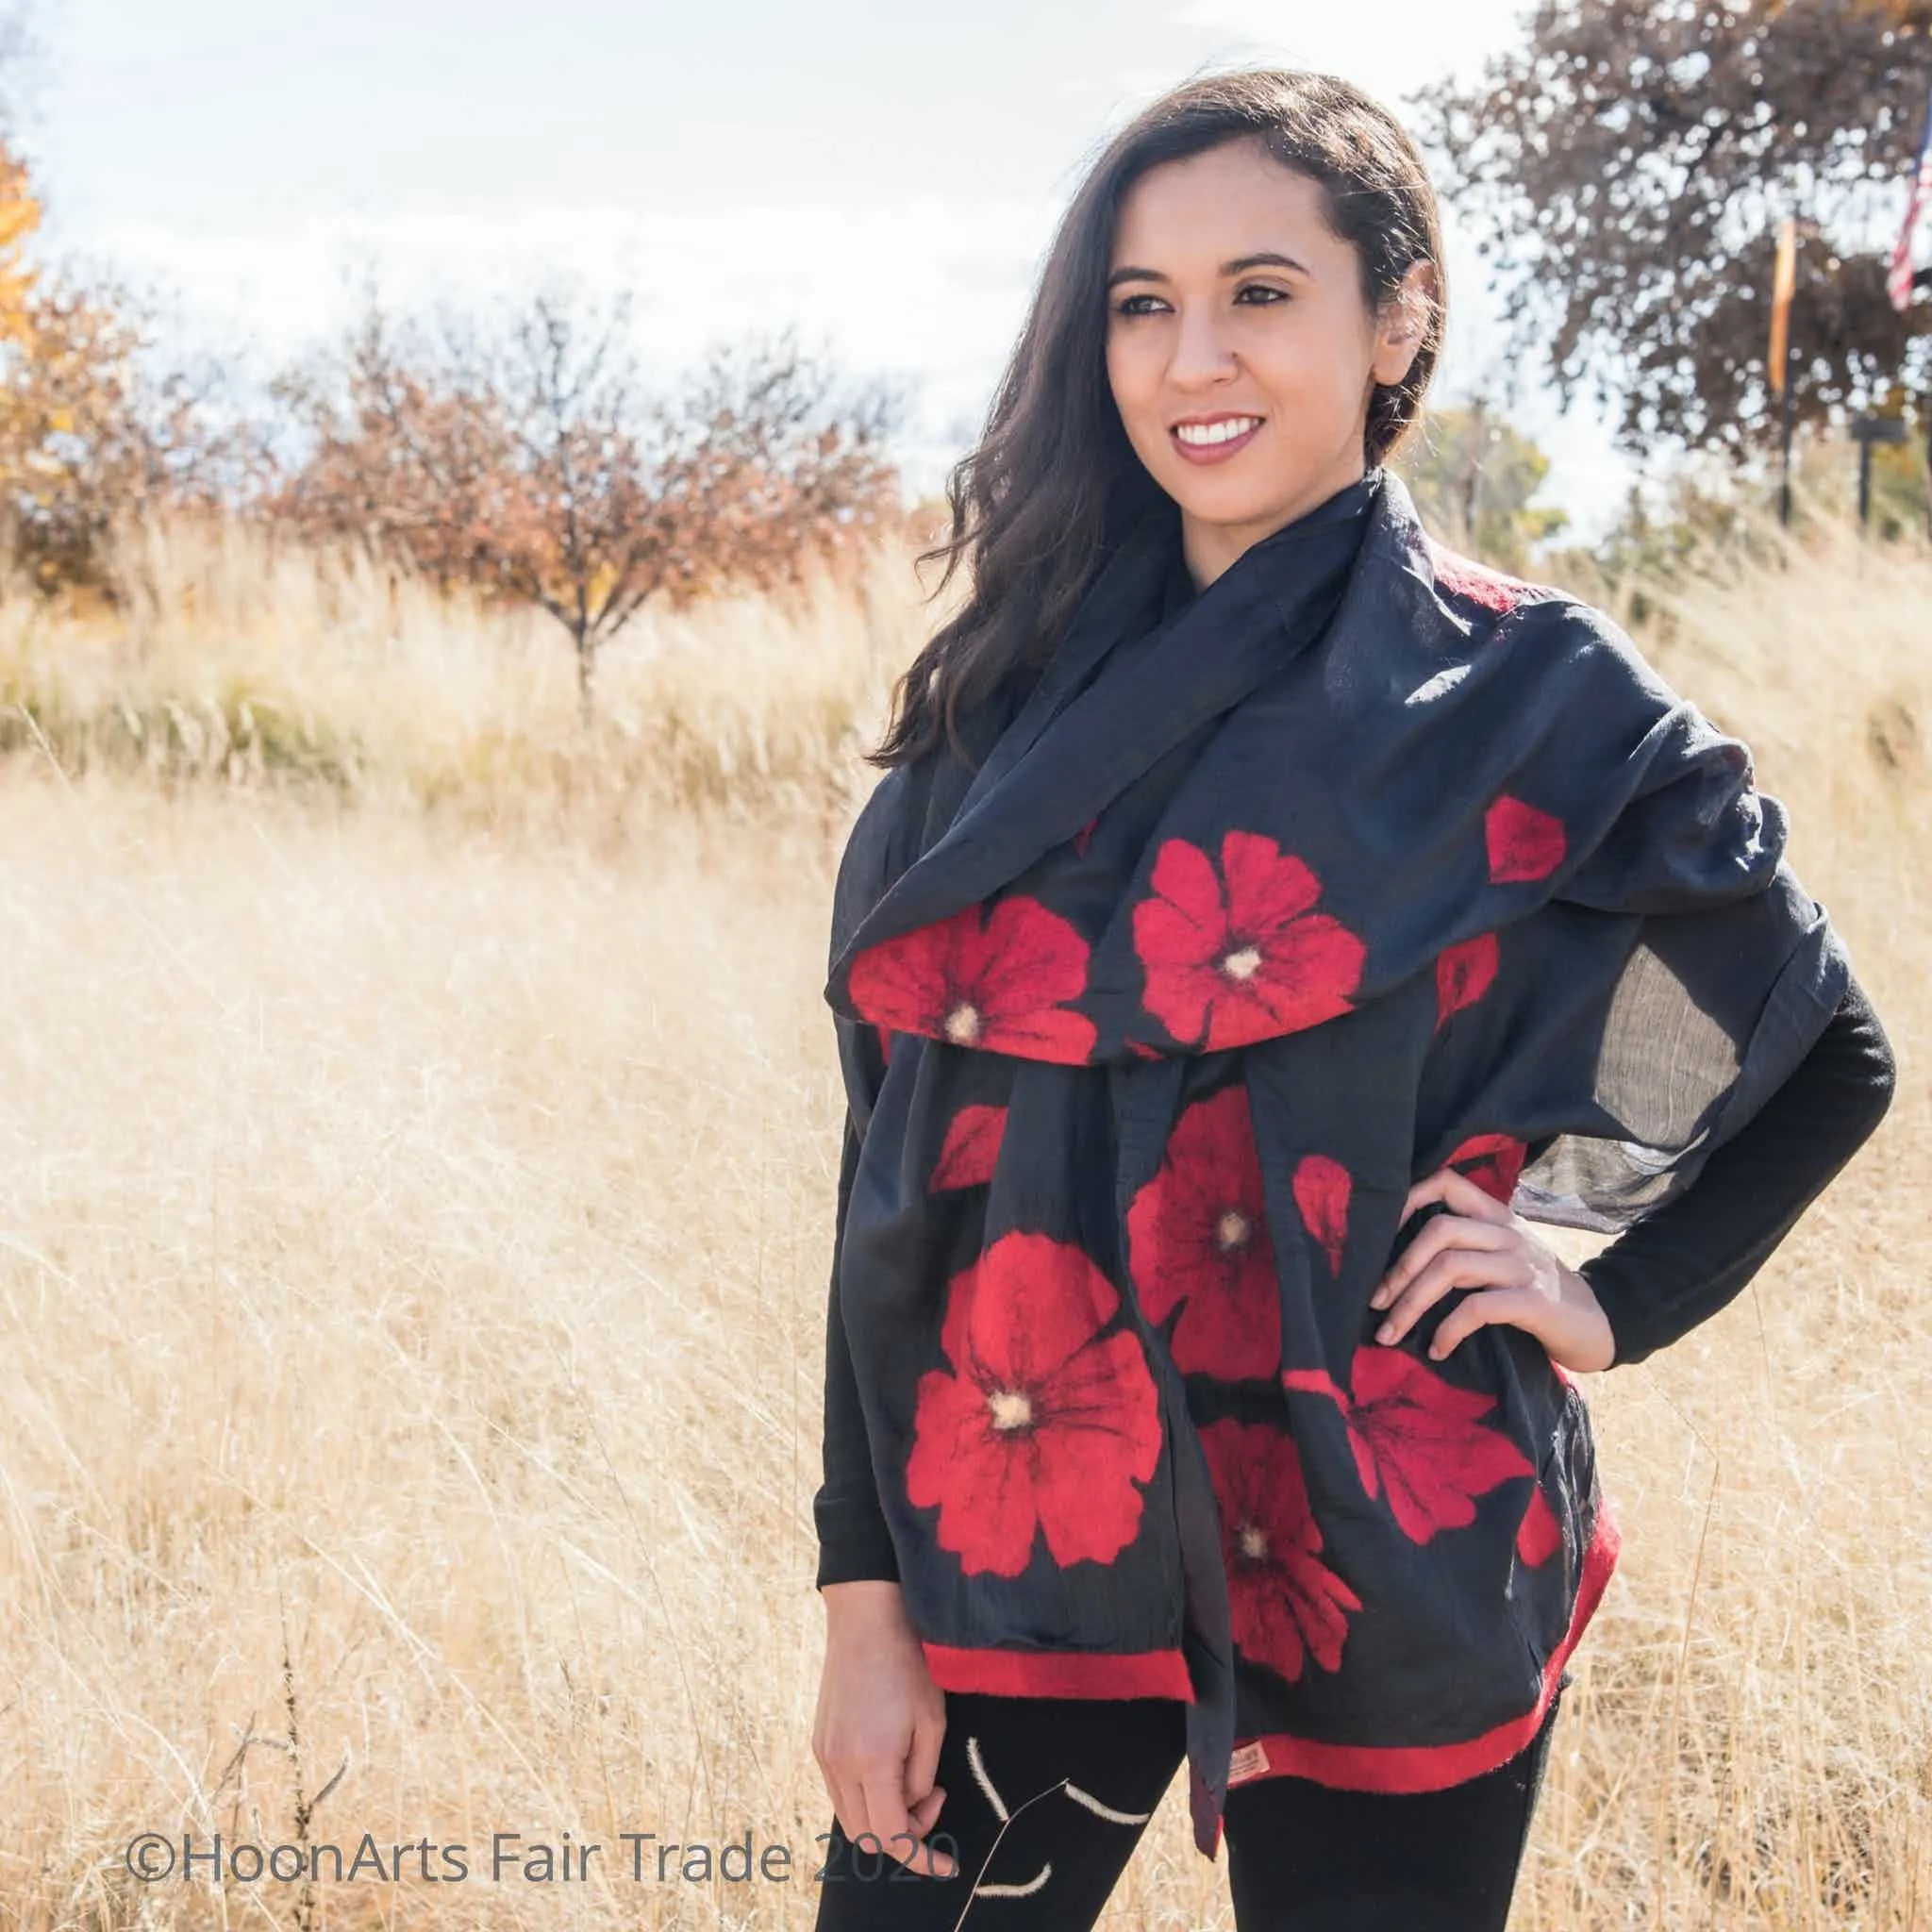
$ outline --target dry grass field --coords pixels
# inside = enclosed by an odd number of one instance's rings
[[[871,775],[854,755],[926,624],[903,558],[809,600],[647,626],[607,664],[600,728],[582,740],[562,633],[451,608],[360,568],[179,531],[142,559],[143,599],[114,621],[0,611],[0,1924],[4,1926],[808,1926],[827,1809],[808,1744],[823,1618],[810,1585],[824,1289],[841,1107],[822,986],[830,864]],[[1526,1932],[1618,1926],[1932,1929],[1932,1239],[1926,1218],[1932,563],[1826,537],[1774,571],[1698,585],[1643,641],[1666,675],[1755,745],[1762,783],[1792,809],[1798,870],[1834,915],[1900,1051],[1901,1090],[1881,1133],[1739,1302],[1652,1362],[1588,1380],[1624,1557],[1576,1662],[1512,1924]],[[1108,1927],[1226,1928],[1224,1874],[1193,1853],[1176,1784],[1108,1910]],[[309,1892],[267,1874],[137,1884],[123,1855],[140,1832],[238,1846],[339,1845],[364,1872]],[[624,1833],[791,1854],[768,1877],[632,1876]],[[588,1877],[530,1876],[536,1844],[603,1843]],[[491,1880],[492,1833],[525,1859]],[[437,1846],[467,1846],[461,1883]]]

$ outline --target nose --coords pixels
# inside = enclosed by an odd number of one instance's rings
[[[1168,377],[1176,390],[1192,391],[1219,386],[1238,375],[1239,364],[1224,332],[1217,305],[1211,304],[1182,308],[1173,335]]]

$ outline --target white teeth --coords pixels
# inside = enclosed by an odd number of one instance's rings
[[[1177,425],[1175,432],[1180,441],[1196,445],[1219,443],[1237,438],[1259,424],[1261,419],[1255,417],[1243,417],[1224,420],[1211,425]]]

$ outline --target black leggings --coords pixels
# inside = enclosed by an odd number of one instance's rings
[[[1016,1698],[950,1691],[937,1777],[946,1795],[930,1836],[958,1859],[957,1875],[944,1880],[907,1870],[886,1853],[852,1844],[834,1820],[815,1926],[824,1932],[1077,1932],[1093,1924],[1185,1755],[1182,1707],[1170,1699],[1085,1700]],[[1238,1932],[1503,1932],[1561,1696],[1560,1687],[1537,1735],[1520,1754],[1494,1771],[1433,1793],[1388,1794],[1337,1790],[1291,1774],[1265,1777],[1229,1790],[1224,1840]]]

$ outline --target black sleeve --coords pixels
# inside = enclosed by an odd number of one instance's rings
[[[897,1580],[896,1554],[878,1502],[875,1478],[839,1296],[839,1255],[861,1142],[858,1127],[848,1110],[841,1166],[827,1316],[823,1457],[824,1481],[814,1496],[813,1508],[820,1550],[815,1587],[861,1579]]]
[[[1855,978],[1836,1012],[1804,1060],[1734,1137],[1711,1154],[1689,1191],[1627,1228],[1608,1247],[1579,1266],[1608,1318],[1615,1342],[1614,1367],[1641,1361],[1719,1311],[1742,1290],[1810,1205],[1876,1127],[1890,1103],[1897,1074],[1890,1042]]]

